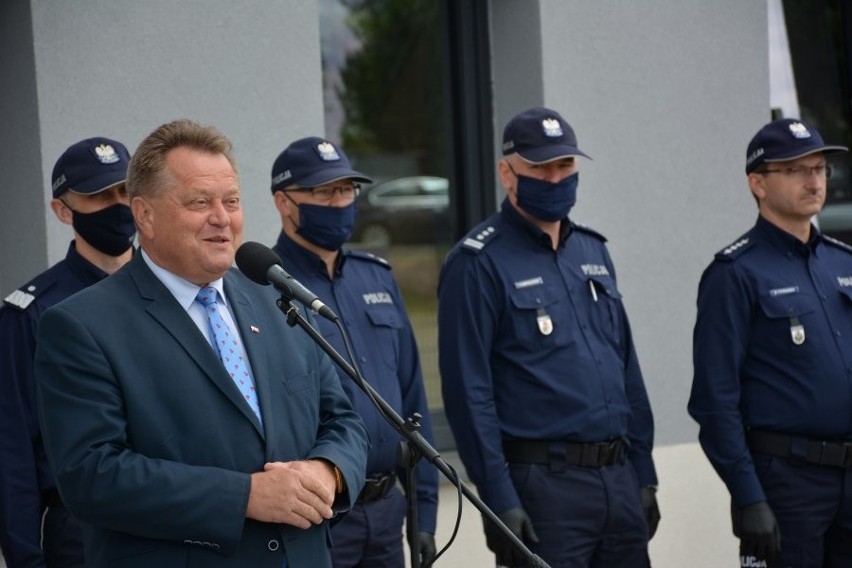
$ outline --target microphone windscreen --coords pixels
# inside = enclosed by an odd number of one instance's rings
[[[259,284],[265,285],[270,284],[267,275],[269,269],[274,265],[280,265],[281,261],[277,254],[270,248],[260,243],[248,241],[241,245],[238,249],[235,256],[235,260],[240,271],[253,281]]]

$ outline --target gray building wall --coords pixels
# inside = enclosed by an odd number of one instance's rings
[[[655,566],[716,566],[732,561],[736,554],[727,516],[727,495],[695,444],[697,428],[684,411],[691,381],[691,341],[696,283],[713,254],[743,232],[756,218],[742,172],[746,142],[769,117],[766,5],[763,1],[642,0],[491,0],[496,159],[504,123],[521,109],[542,104],[559,110],[576,129],[581,147],[595,159],[582,162],[579,201],[573,216],[608,236],[656,417],[662,525],[651,547]],[[0,210],[0,293],[5,294],[64,255],[71,229],[59,224],[48,207],[50,175],[55,159],[70,144],[89,135],[105,135],[124,141],[131,150],[157,125],[181,116],[216,125],[234,141],[244,190],[248,240],[272,242],[280,226],[268,191],[269,169],[276,154],[293,138],[324,132],[317,5],[309,0],[249,0],[236,4],[222,0],[110,0],[6,0],[0,3],[0,122],[0,171],[4,171],[3,206]]]
[[[47,238],[45,228],[45,213],[43,207],[44,184],[41,173],[41,143],[38,130],[38,102],[34,71],[34,47],[29,0],[7,0],[0,3],[0,115],[0,148],[0,172],[3,172],[2,201],[3,205],[0,209],[0,293],[3,297],[30,276],[42,271],[47,263]]]
[[[0,154],[0,167],[5,174],[4,207],[0,209],[0,289],[4,295],[64,255],[72,231],[57,221],[47,206],[53,163],[68,145],[88,136],[103,135],[123,141],[132,152],[150,131],[167,121],[183,116],[216,126],[232,140],[241,174],[246,212],[246,240],[272,242],[281,226],[269,190],[269,173],[273,160],[291,139],[324,132],[317,6],[314,2],[251,0],[236,5],[223,0],[152,1],[112,0],[44,1],[8,0],[0,5],[3,35],[0,62],[3,66],[0,140],[6,150]]]

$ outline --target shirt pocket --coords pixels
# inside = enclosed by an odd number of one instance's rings
[[[773,320],[784,318],[788,320],[792,318],[802,318],[814,311],[814,299],[804,294],[796,293],[779,296],[762,296],[759,301],[762,310],[766,317]]]
[[[789,352],[799,357],[809,356],[811,350],[810,346],[818,345],[823,340],[820,336],[820,328],[812,314],[816,311],[817,301],[813,295],[797,293],[778,296],[763,295],[759,299],[760,310],[765,318],[757,321],[754,330],[756,337],[767,343],[769,350],[773,345],[783,353]]]
[[[842,287],[839,290],[841,296],[845,303],[846,307],[852,307],[852,288]]]
[[[535,348],[545,345],[555,344],[561,338],[566,337],[567,330],[562,328],[566,326],[567,322],[564,318],[560,318],[559,303],[565,296],[553,287],[544,285],[512,290],[509,295],[513,311],[509,324],[511,328],[510,335],[514,335],[521,344],[529,348]]]
[[[399,337],[400,331],[404,326],[404,320],[394,306],[372,306],[367,312],[367,318],[371,325],[371,332],[363,338],[366,348],[365,352],[371,357],[379,358],[383,364],[394,371],[398,368]],[[366,362],[362,359],[361,363],[369,363],[369,358]]]
[[[621,316],[622,295],[617,288],[615,280],[610,276],[596,275],[589,277],[589,286],[593,287],[590,317],[592,318],[593,324],[597,326],[605,336],[617,346],[621,346],[621,340],[623,336]]]

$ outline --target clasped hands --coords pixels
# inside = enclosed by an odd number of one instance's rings
[[[263,522],[288,524],[304,529],[317,525],[333,516],[332,506],[336,495],[336,484],[333,466],[330,462],[319,459],[284,462],[272,462],[264,465],[264,471],[253,473],[251,477],[251,486],[246,513],[246,517]]]

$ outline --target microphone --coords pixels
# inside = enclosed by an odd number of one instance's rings
[[[263,285],[271,284],[277,289],[289,300],[296,299],[313,311],[323,317],[333,322],[338,320],[338,316],[329,308],[314,294],[284,270],[279,257],[272,249],[256,242],[246,242],[238,248],[235,258],[236,263],[241,272],[254,282]]]

